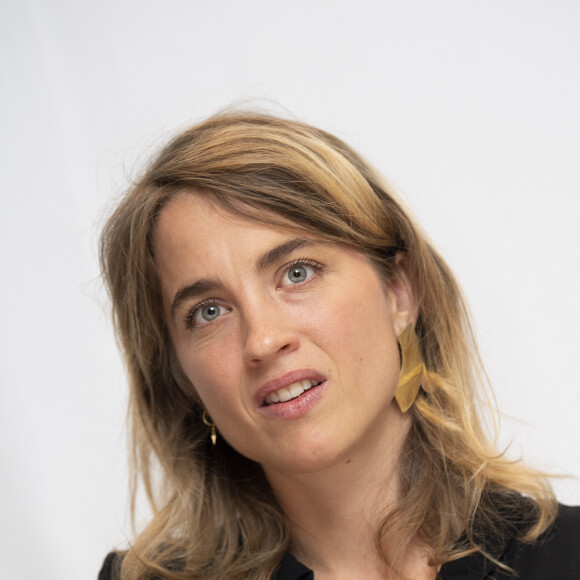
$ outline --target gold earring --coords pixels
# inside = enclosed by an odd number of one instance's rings
[[[202,419],[205,425],[211,428],[210,437],[211,441],[214,446],[216,445],[217,437],[216,427],[215,425],[209,418],[206,411],[204,410],[202,415]]]
[[[400,334],[398,338],[402,361],[398,385],[395,394],[395,398],[400,408],[403,413],[409,410],[413,404],[418,394],[425,371],[425,367],[421,352],[417,335],[412,324],[409,324]]]

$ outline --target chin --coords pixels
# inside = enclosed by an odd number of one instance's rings
[[[332,441],[320,441],[316,443],[311,439],[305,442],[297,443],[282,450],[274,458],[262,459],[261,463],[266,473],[275,471],[300,475],[304,475],[320,473],[346,463],[353,454],[354,449],[339,448],[336,444],[336,438]]]

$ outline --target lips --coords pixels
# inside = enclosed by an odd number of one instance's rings
[[[282,402],[286,402],[299,396],[303,393],[311,388],[320,384],[321,382],[310,379],[303,379],[305,380],[298,381],[271,393],[265,398],[264,404],[268,405]]]
[[[319,385],[327,379],[316,371],[309,369],[303,369],[301,370],[293,371],[266,382],[260,387],[256,394],[256,399],[259,406],[264,407],[291,401],[299,397],[305,392]]]

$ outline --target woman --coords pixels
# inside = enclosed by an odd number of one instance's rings
[[[218,115],[176,137],[158,156],[116,209],[102,233],[102,267],[112,298],[116,326],[130,375],[134,469],[143,479],[155,516],[127,551],[109,555],[99,578],[307,579],[378,578],[507,578],[515,571],[523,578],[577,578],[580,567],[580,513],[558,505],[543,476],[500,455],[487,440],[478,408],[485,382],[461,293],[449,269],[387,185],[353,150],[331,135],[298,122],[251,114]]]

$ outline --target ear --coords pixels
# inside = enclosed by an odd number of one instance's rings
[[[389,298],[393,323],[397,336],[411,323],[415,325],[418,315],[418,307],[415,301],[411,285],[405,271],[406,254],[402,252],[397,252],[395,259],[397,273],[395,277],[387,282],[387,293]]]

